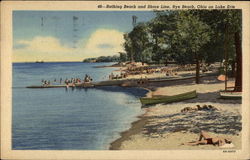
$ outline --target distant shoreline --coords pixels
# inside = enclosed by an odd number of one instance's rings
[[[112,62],[115,64],[110,65],[96,66],[93,68],[102,68],[115,67],[122,67],[119,63],[115,62],[116,63]],[[113,63],[111,62],[94,62],[97,63]]]

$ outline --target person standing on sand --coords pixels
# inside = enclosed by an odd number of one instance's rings
[[[226,138],[214,137],[210,136],[207,132],[203,131],[201,131],[200,136],[198,141],[191,142],[185,143],[188,145],[193,145],[191,146],[198,145],[203,145],[210,144],[215,145],[222,146],[226,144],[231,144],[232,142],[232,141]],[[184,145],[186,144],[181,144]]]

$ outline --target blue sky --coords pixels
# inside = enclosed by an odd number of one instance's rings
[[[123,34],[132,30],[132,16],[134,15],[138,17],[136,22],[145,22],[150,20],[156,15],[151,11],[77,11],[13,11],[13,61],[21,62],[22,61],[34,61],[38,60],[51,61],[80,61],[85,58],[117,54],[119,51],[123,51],[122,42],[123,44]]]

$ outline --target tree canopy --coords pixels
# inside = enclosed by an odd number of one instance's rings
[[[196,83],[199,83],[199,67],[201,62],[205,62],[209,64],[216,62],[221,62],[226,59],[230,61],[232,66],[236,62],[237,66],[238,86],[241,86],[240,81],[241,83],[242,71],[241,63],[242,55],[241,46],[242,14],[240,10],[180,10],[176,11],[155,11],[156,17],[148,22],[137,24],[131,32],[124,34],[125,41],[124,46],[128,59],[132,61],[138,61],[150,63],[159,63],[166,64],[170,60],[174,61],[179,64],[196,64]]]

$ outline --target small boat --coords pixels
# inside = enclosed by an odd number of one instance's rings
[[[169,103],[176,102],[189,99],[196,98],[197,96],[196,90],[192,91],[176,95],[170,96],[160,96],[149,98],[146,97],[140,98],[140,100],[143,106],[156,104],[161,103]]]
[[[220,97],[223,99],[241,99],[242,97],[242,92],[227,91],[220,91]]]

